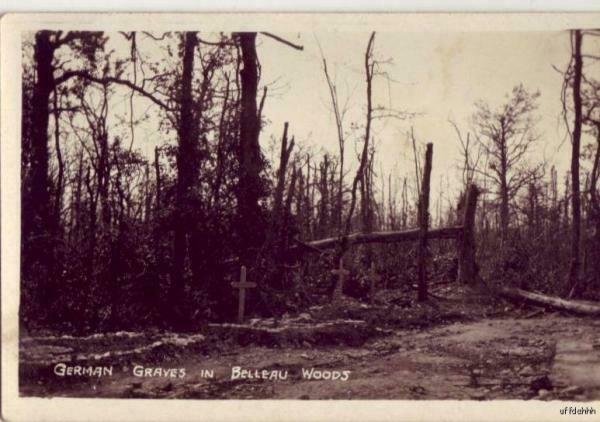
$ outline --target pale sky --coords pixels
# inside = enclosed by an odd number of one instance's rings
[[[567,170],[570,157],[570,143],[565,138],[565,128],[562,121],[560,96],[562,77],[551,65],[564,70],[570,55],[568,32],[492,32],[480,33],[467,32],[463,33],[377,33],[375,41],[375,58],[385,61],[391,58],[392,64],[382,65],[392,82],[380,77],[374,81],[374,103],[409,111],[424,114],[409,121],[377,121],[374,125],[374,135],[378,146],[376,170],[397,175],[414,174],[411,148],[405,134],[413,126],[417,138],[421,143],[434,142],[432,185],[436,188],[441,177],[453,187],[460,178],[456,166],[459,159],[458,138],[448,119],[452,118],[466,133],[476,100],[482,100],[498,106],[515,85],[522,83],[528,90],[540,90],[537,131],[542,136],[530,159],[535,162],[544,159],[558,167],[560,176]],[[304,51],[297,51],[260,36],[259,56],[261,61],[263,83],[272,83],[277,94],[267,99],[264,114],[271,122],[262,134],[263,143],[272,135],[279,137],[284,121],[289,121],[291,131],[301,143],[332,152],[337,152],[337,139],[326,81],[323,73],[319,43],[328,62],[330,74],[335,76],[341,99],[350,98],[351,111],[346,122],[349,130],[351,120],[363,125],[366,106],[366,84],[364,80],[364,54],[369,36],[369,32],[343,33],[333,31],[329,33],[288,34],[288,38],[304,46]],[[347,162],[357,163],[356,156],[349,137]],[[593,43],[586,38],[587,48]]]

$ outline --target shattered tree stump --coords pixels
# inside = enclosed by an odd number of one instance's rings
[[[417,270],[418,274],[418,302],[426,301],[428,296],[427,275],[428,235],[429,225],[429,206],[430,180],[432,168],[433,143],[428,143],[426,147],[425,162],[423,173],[422,185],[419,199],[418,208],[419,233],[418,242]]]
[[[246,293],[246,289],[257,287],[256,283],[246,281],[246,267],[242,265],[240,276],[240,282],[232,282],[231,285],[233,287],[239,289],[238,312],[238,323],[242,324],[244,319]]]
[[[463,219],[463,231],[460,237],[459,244],[458,275],[458,281],[463,284],[472,285],[476,284],[480,279],[476,262],[475,228],[475,219],[478,196],[480,192],[475,184],[471,184],[467,192],[466,197]]]

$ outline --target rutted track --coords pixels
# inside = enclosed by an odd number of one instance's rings
[[[534,319],[507,318],[454,323],[449,325],[422,330],[402,330],[383,337],[374,337],[361,346],[303,346],[268,348],[253,344],[243,347],[230,343],[222,344],[219,348],[182,346],[168,354],[154,356],[154,366],[186,369],[186,378],[138,378],[131,371],[134,360],[122,360],[113,377],[86,380],[51,376],[36,380],[33,374],[22,381],[22,394],[38,396],[48,395],[91,397],[123,397],[219,399],[258,399],[262,398],[301,399],[540,399],[600,400],[600,321],[596,319],[550,316]],[[288,371],[286,380],[231,380],[231,369],[234,365],[253,370]],[[348,381],[310,380],[302,378],[302,368],[313,368],[352,371]],[[214,379],[208,379],[201,376],[202,370],[214,370]]]

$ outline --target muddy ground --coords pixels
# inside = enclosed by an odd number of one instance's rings
[[[543,311],[538,309],[463,297],[437,297],[427,304],[382,302],[371,305],[350,302],[337,306],[316,306],[304,313],[279,319],[252,320],[243,326],[233,324],[204,327],[195,334],[151,333],[102,334],[85,338],[50,335],[29,336],[21,339],[20,389],[23,396],[115,397],[199,399],[452,399],[485,400],[501,399],[546,400],[558,399],[584,401],[600,399],[600,320]],[[53,371],[58,361],[70,365],[113,365],[113,376],[58,376]],[[135,365],[186,370],[183,378],[168,376],[137,377],[132,371]],[[251,371],[287,373],[286,379],[232,379],[232,368],[237,366]],[[341,379],[314,380],[303,377],[303,369],[345,374]]]

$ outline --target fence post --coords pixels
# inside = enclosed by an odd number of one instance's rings
[[[432,161],[433,147],[432,143],[428,143],[426,147],[425,162],[418,210],[419,224],[418,257],[418,301],[426,301],[428,296],[427,287],[427,275],[426,271],[428,247],[427,246],[427,234],[429,226],[429,205],[430,179],[432,167]]]
[[[475,238],[475,217],[478,197],[480,192],[475,184],[470,184],[466,195],[463,218],[463,231],[460,238],[459,244],[458,281],[465,284],[472,285],[476,282],[479,277],[477,264],[475,258],[476,251]]]

